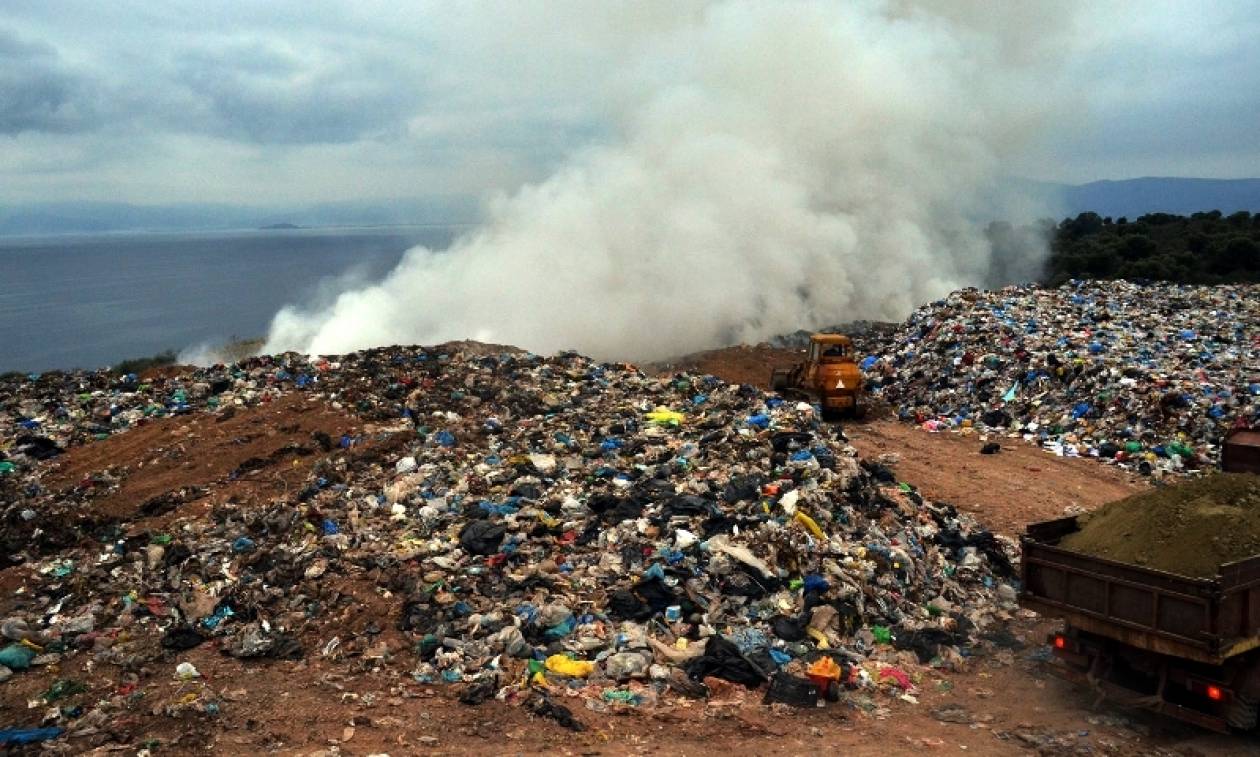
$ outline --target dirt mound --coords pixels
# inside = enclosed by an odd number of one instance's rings
[[[762,344],[758,345],[740,345],[695,353],[641,366],[646,373],[662,376],[683,372],[716,376],[729,383],[746,384],[768,389],[772,369],[789,368],[804,359],[804,350],[778,348]]]
[[[1060,545],[1072,550],[1188,576],[1207,577],[1214,575],[1221,564],[1237,561],[1260,552],[1260,476],[1249,474],[1219,474],[1141,493],[1110,504],[1083,518],[1081,530],[1065,538]]]
[[[863,423],[845,423],[844,432],[864,457],[881,461],[893,470],[898,480],[913,483],[927,499],[950,502],[999,534],[1017,535],[1031,522],[1044,521],[1091,510],[1147,489],[1146,480],[1114,467],[1098,465],[1087,459],[1052,456],[1030,445],[1004,440],[999,455],[980,455],[983,442],[977,434],[930,434],[894,419],[867,418]]]
[[[167,512],[187,500],[200,498],[207,487],[217,482],[247,486],[262,478],[283,490],[298,486],[321,450],[316,433],[335,444],[343,434],[355,434],[360,424],[348,414],[302,395],[291,395],[261,406],[224,411],[216,415],[202,414],[172,417],[153,421],[95,443],[74,448],[51,466],[43,481],[53,491],[85,490],[93,511],[105,516],[128,519]]]

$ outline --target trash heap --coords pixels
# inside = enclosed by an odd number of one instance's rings
[[[958,667],[969,654],[991,647],[1014,606],[1011,545],[946,504],[929,502],[881,466],[859,460],[837,426],[820,423],[817,408],[696,374],[652,379],[631,366],[602,364],[581,357],[388,347],[329,360],[283,355],[187,373],[141,393],[92,374],[19,381],[4,386],[6,454],[19,463],[5,479],[0,537],[36,584],[20,596],[5,595],[1,676],[55,676],[83,657],[127,671],[128,686],[91,699],[91,711],[77,719],[51,713],[41,725],[82,730],[116,714],[151,677],[194,681],[198,672],[179,655],[203,644],[235,658],[370,661],[451,691],[471,705],[495,697],[580,729],[565,700],[593,710],[666,702],[680,696],[729,700],[732,690],[795,706],[844,697],[873,708],[879,691],[910,699],[926,665]],[[194,515],[175,515],[115,522],[92,515],[92,500],[117,485],[102,479],[89,493],[52,491],[40,483],[48,461],[33,462],[18,436],[42,429],[57,446],[77,445],[121,426],[98,410],[109,400],[120,418],[162,412],[230,413],[234,407],[298,391],[353,411],[365,422],[362,434],[322,441],[308,481],[285,496],[241,501]],[[231,706],[209,688],[166,709],[214,713]],[[381,602],[361,605],[349,587],[358,586]],[[176,409],[152,398],[184,392]]]
[[[1260,286],[1197,286],[1079,281],[1058,288],[1010,287],[995,291],[963,290],[914,311],[893,341],[866,345],[864,366],[871,387],[891,403],[901,417],[932,431],[971,429],[1021,436],[1060,455],[1098,457],[1149,473],[1168,474],[1216,464],[1221,436],[1234,424],[1260,425]]]

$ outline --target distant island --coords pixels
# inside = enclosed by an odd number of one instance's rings
[[[302,229],[303,227],[298,225],[285,222],[287,223],[278,223],[270,224],[259,227],[262,230],[291,230]]]

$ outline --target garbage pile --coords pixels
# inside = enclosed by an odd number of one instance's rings
[[[1222,436],[1233,424],[1260,425],[1260,286],[1195,286],[1112,282],[1071,282],[1059,288],[1009,287],[996,291],[962,290],[916,310],[893,341],[866,345],[868,385],[891,403],[901,417],[932,431],[970,429],[1021,436],[1060,455],[1097,457],[1158,476],[1215,465]]]
[[[1080,517],[1080,530],[1065,536],[1060,545],[1067,549],[1193,577],[1212,577],[1221,565],[1252,557],[1260,552],[1260,476],[1243,473],[1221,473],[1151,490],[1111,503],[1096,511]]]
[[[859,460],[838,427],[821,423],[817,408],[699,375],[650,378],[631,366],[596,363],[575,353],[553,356],[389,347],[330,359],[285,355],[192,371],[144,386],[134,378],[79,373],[13,380],[2,386],[0,428],[8,462],[0,531],[11,564],[33,576],[29,590],[4,597],[0,677],[43,676],[51,686],[86,660],[125,679],[123,686],[85,698],[86,713],[52,708],[37,725],[84,734],[129,707],[154,679],[196,681],[200,673],[180,654],[205,644],[232,658],[356,661],[355,674],[380,665],[451,692],[470,705],[496,697],[573,728],[583,727],[564,702],[599,711],[694,696],[728,701],[733,689],[788,706],[886,694],[911,699],[925,666],[959,667],[967,655],[991,646],[1014,607],[1013,546],[947,505],[926,500],[880,465]],[[283,496],[244,499],[197,513],[188,494],[163,517],[112,521],[93,512],[93,502],[119,484],[104,477],[90,487],[56,491],[42,483],[57,453],[163,413],[215,414],[301,392],[354,412],[366,423],[361,434],[311,440],[317,459],[305,484]],[[166,708],[166,715],[213,714],[233,705],[207,685]],[[384,603],[364,605],[352,599],[352,585]]]
[[[809,347],[811,336],[816,333],[834,333],[848,335],[861,349],[873,345],[892,343],[895,340],[900,324],[892,322],[880,321],[858,320],[812,330],[801,329],[793,332],[772,337],[767,343],[772,347],[782,349],[805,349]]]

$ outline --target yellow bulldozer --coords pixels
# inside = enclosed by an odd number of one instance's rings
[[[862,373],[857,363],[852,341],[847,335],[819,333],[811,335],[806,360],[790,368],[772,370],[771,388],[787,397],[798,397],[820,404],[824,419],[833,419],[845,413],[856,418],[864,414]]]

